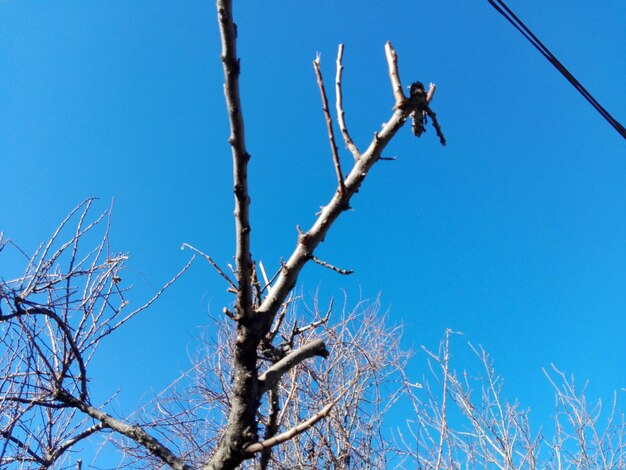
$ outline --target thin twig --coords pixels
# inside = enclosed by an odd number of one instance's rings
[[[181,250],[188,248],[200,255],[204,257],[218,273],[222,277],[226,280],[230,287],[236,289],[236,285],[220,267],[214,262],[210,256],[206,254],[192,246],[184,242],[181,246]]]
[[[334,303],[334,299],[331,298],[330,302],[325,315],[321,318],[306,325],[302,327],[294,328],[293,332],[297,335],[307,331],[311,329],[317,328],[319,326],[327,323],[330,317],[333,307]]]
[[[435,128],[437,135],[439,138],[441,145],[446,145],[446,141],[445,136],[444,136],[438,121],[435,113],[431,110],[429,106],[425,106],[425,111],[430,118],[431,118],[434,129]]]
[[[348,275],[354,273],[354,271],[352,270],[348,270],[339,268],[318,258],[315,256],[311,256],[311,260],[317,264],[332,270],[340,274],[344,275]]]
[[[261,294],[266,288],[270,293],[271,291],[271,287],[270,282],[268,278],[263,264],[262,261],[259,261],[259,267],[265,284],[261,290]]]
[[[268,294],[271,294],[272,288],[273,287],[271,287],[273,283],[280,274],[282,270],[283,262],[283,258],[279,259],[279,263],[281,267],[277,269],[273,276],[268,280],[266,284],[263,288],[261,292],[263,293],[266,289],[268,292]]]
[[[274,320],[274,324],[267,335],[267,340],[271,343],[274,339],[280,330],[281,325],[285,318],[289,306],[295,299],[292,293],[290,296],[285,302]]]
[[[343,105],[342,88],[342,76],[343,66],[342,61],[344,46],[345,45],[341,44],[338,47],[338,53],[336,61],[336,69],[337,69],[335,82],[336,94],[336,108],[338,124],[342,134],[346,147],[352,154],[356,161],[360,156],[360,153],[349,134],[345,121]]]
[[[339,189],[340,193],[345,193],[345,184],[343,175],[340,164],[337,146],[335,140],[331,116],[329,111],[327,98],[321,71],[319,66],[320,60],[319,53],[313,63],[314,69],[316,74],[318,86],[319,87],[322,101],[322,108],[325,116],[328,132],[328,136],[332,154],[333,161],[338,181]]]
[[[373,165],[379,160],[386,146],[405,123],[408,116],[414,109],[405,109],[401,106],[396,108],[381,130],[377,132],[367,148],[356,162],[345,179],[345,194],[335,191],[329,202],[323,207],[312,226],[306,232],[299,236],[296,246],[288,260],[281,265],[280,274],[272,285],[272,291],[264,298],[262,303],[257,309],[257,315],[263,315],[268,313],[271,319],[277,312],[294,285],[301,271],[317,247],[325,238],[329,230],[340,214],[349,209],[352,196],[359,190]],[[397,65],[390,61],[390,75],[397,77]],[[400,86],[399,94],[403,96]]]
[[[112,326],[107,329],[88,344],[85,349],[98,342],[103,338],[117,329],[136,315],[149,307],[175,282],[189,269],[196,256],[192,256],[188,263],[169,281],[147,302],[132,312],[127,315]]]
[[[435,468],[441,468],[441,463],[443,455],[444,445],[448,433],[447,416],[447,397],[448,393],[447,389],[449,380],[449,338],[452,331],[448,328],[445,333],[445,342],[443,352],[443,380],[442,391],[441,414],[441,424],[439,440],[437,451],[437,462]]]

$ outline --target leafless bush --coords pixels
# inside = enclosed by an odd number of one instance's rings
[[[89,213],[94,200],[90,199],[77,206],[60,225],[46,244],[42,244],[31,258],[25,255],[26,271],[17,279],[0,281],[0,433],[3,439],[0,449],[0,463],[18,468],[47,467],[63,462],[66,452],[83,440],[104,429],[124,428],[125,423],[114,419],[91,404],[88,366],[101,341],[151,304],[175,278],[156,294],[149,302],[134,310],[129,310],[121,277],[126,255],[109,252],[109,210],[92,220]],[[20,249],[10,241],[4,240],[2,249]],[[83,247],[92,240],[93,247]]]
[[[616,391],[608,410],[604,409],[602,401],[598,400],[595,404],[589,404],[586,395],[586,384],[579,391],[576,387],[574,377],[569,378],[554,366],[549,370],[543,370],[554,389],[556,405],[554,419],[555,433],[549,445],[552,451],[549,468],[579,468],[590,469],[594,468],[617,469],[626,469],[626,423],[623,411],[617,409],[618,397]]]
[[[551,371],[543,370],[555,390],[556,406],[554,418],[555,429],[549,432],[541,428],[531,429],[530,411],[521,407],[519,403],[506,401],[502,390],[503,379],[496,374],[491,359],[484,350],[468,344],[478,360],[480,370],[455,370],[451,364],[450,339],[455,333],[448,330],[437,352],[426,350],[435,385],[426,380],[421,388],[412,387],[406,380],[408,396],[413,406],[414,415],[407,423],[407,428],[398,430],[398,441],[404,445],[402,465],[424,469],[487,468],[515,469],[608,468],[621,469],[626,467],[626,442],[624,438],[626,427],[623,412],[618,412],[616,394],[608,412],[604,414],[601,400],[590,408],[585,395],[585,388],[577,391],[574,380],[553,367]]]

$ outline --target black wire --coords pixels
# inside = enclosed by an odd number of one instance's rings
[[[622,137],[626,139],[626,130],[591,94],[565,67],[552,53],[532,32],[515,14],[502,0],[488,0],[489,3],[526,38],[583,96],[617,131]]]

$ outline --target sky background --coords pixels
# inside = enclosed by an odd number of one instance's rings
[[[553,363],[589,384],[589,398],[608,398],[626,386],[626,148],[624,140],[486,0],[471,2],[324,2],[239,2],[235,7],[242,67],[241,92],[249,153],[253,256],[273,272],[296,244],[296,224],[307,228],[334,191],[335,179],[312,62],[318,52],[332,103],[337,45],[344,42],[344,102],[347,124],[358,147],[365,148],[374,133],[392,114],[393,100],[383,46],[390,39],[398,54],[402,84],[417,80],[438,85],[433,105],[449,144],[441,148],[432,127],[418,140],[405,127],[384,153],[398,160],[378,164],[318,252],[319,257],[356,273],[344,278],[313,264],[305,269],[299,287],[309,299],[318,291],[322,305],[346,291],[349,303],[379,295],[392,323],[403,324],[405,347],[436,346],[447,327],[465,333],[465,338],[489,351],[505,381],[505,394],[535,411],[539,425],[547,423],[553,406],[552,392],[540,369]],[[31,253],[75,205],[92,195],[100,198],[96,209],[105,210],[116,197],[111,234],[113,249],[131,254],[123,282],[135,285],[130,301],[139,306],[187,262],[191,253],[179,249],[184,241],[207,253],[224,267],[234,256],[232,179],[216,13],[212,1],[0,1],[0,232]],[[117,408],[126,411],[187,369],[203,324],[232,300],[221,277],[200,260],[159,302],[105,342],[91,367],[96,400],[120,389]],[[626,5],[622,0],[553,2],[510,0],[509,5],[618,121],[625,125]],[[14,278],[25,268],[3,252],[0,276]],[[460,338],[452,347],[457,369],[472,361]],[[419,355],[408,372],[418,381],[427,370]],[[352,158],[339,144],[345,169]]]

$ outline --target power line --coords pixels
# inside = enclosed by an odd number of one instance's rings
[[[489,3],[526,38],[581,94],[617,131],[622,137],[626,139],[626,130],[591,94],[565,67],[552,53],[532,32],[515,14],[502,0],[488,0]]]

